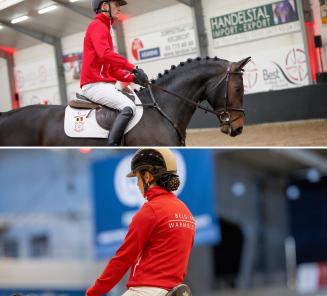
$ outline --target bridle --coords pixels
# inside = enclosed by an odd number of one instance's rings
[[[220,122],[220,126],[226,126],[226,125],[230,127],[232,123],[240,118],[245,116],[245,110],[242,108],[238,108],[228,107],[229,101],[229,97],[228,93],[230,77],[232,75],[238,75],[243,76],[243,72],[242,70],[238,71],[231,71],[231,64],[229,64],[226,73],[222,79],[212,88],[212,90],[218,88],[222,83],[226,82],[225,87],[224,103],[224,107],[219,109],[214,110],[216,115],[217,115]],[[232,120],[231,121],[231,116],[230,111],[234,111],[242,114],[240,115]]]
[[[199,102],[195,102],[188,98],[179,95],[173,92],[167,90],[155,84],[151,83],[144,84],[146,85],[149,91],[152,103],[148,104],[137,104],[136,106],[152,107],[158,110],[161,115],[166,118],[175,129],[180,137],[181,145],[185,147],[185,141],[186,135],[180,129],[177,124],[173,122],[169,116],[160,106],[157,102],[153,94],[152,89],[153,88],[157,89],[180,99],[198,108],[203,110],[207,113],[211,113],[217,116],[220,122],[220,127],[227,126],[231,127],[231,124],[243,116],[245,116],[245,110],[242,108],[234,108],[228,106],[229,102],[229,95],[228,93],[230,77],[232,75],[238,75],[243,76],[243,70],[235,71],[231,71],[232,64],[229,65],[225,74],[219,81],[210,91],[214,90],[221,86],[224,82],[226,83],[225,87],[224,106],[223,108],[213,110],[208,108],[204,106]],[[239,116],[231,120],[231,116],[230,111],[233,111],[241,113]]]

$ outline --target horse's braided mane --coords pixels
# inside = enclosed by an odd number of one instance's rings
[[[219,61],[217,62],[226,61],[217,57],[211,58],[207,56],[206,58],[197,57],[197,58],[192,59],[190,58],[188,59],[184,62],[180,62],[179,65],[172,65],[170,69],[158,74],[157,79],[152,79],[150,83],[155,84],[157,81],[158,80],[166,75],[170,74],[171,72],[172,71],[180,67],[186,66],[184,65],[196,62],[205,61],[203,60],[210,61],[208,60],[215,61]],[[137,92],[135,93],[141,92],[146,89],[143,87],[141,87],[139,91],[135,89],[134,91]]]

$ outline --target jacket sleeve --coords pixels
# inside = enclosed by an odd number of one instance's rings
[[[129,227],[128,232],[123,243],[114,256],[108,263],[100,277],[96,281],[94,285],[87,290],[86,295],[89,296],[100,296],[110,291],[121,279],[127,271],[137,259],[139,255],[151,236],[156,226],[157,220],[154,212],[152,208],[146,204],[141,209],[134,217]]]
[[[108,39],[109,29],[105,30],[103,29],[102,24],[93,23],[90,28],[90,37],[95,50],[99,58],[105,63],[109,64],[114,67],[116,67],[130,71],[131,71],[135,68],[133,64],[129,63],[124,57],[114,52],[110,47]]]
[[[112,66],[110,73],[111,76],[115,78],[119,81],[126,82],[133,82],[135,77],[134,74],[133,74],[127,70],[123,70],[118,68],[113,68]]]

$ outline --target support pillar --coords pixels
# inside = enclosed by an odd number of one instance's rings
[[[12,24],[10,22],[0,19],[0,23],[17,31],[40,41],[51,45],[54,47],[55,53],[55,58],[57,70],[57,76],[60,95],[62,105],[67,105],[68,101],[67,96],[67,87],[65,78],[63,65],[62,58],[63,54],[62,52],[61,39],[50,35],[21,26]]]
[[[199,50],[201,57],[205,57],[208,56],[208,38],[206,33],[205,26],[203,10],[202,0],[177,0],[177,1],[186,5],[192,8],[193,9],[193,13],[196,32],[197,34],[197,38],[199,46]]]
[[[14,70],[14,61],[13,54],[6,51],[0,48],[0,57],[6,60],[7,62],[7,67],[9,82],[10,93],[11,99],[11,104],[13,109],[19,108],[19,100],[18,95],[16,89],[16,84]]]

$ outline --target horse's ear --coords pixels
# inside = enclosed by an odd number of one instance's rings
[[[237,63],[236,64],[238,69],[244,69],[245,66],[251,61],[251,57],[248,57],[242,60]]]

